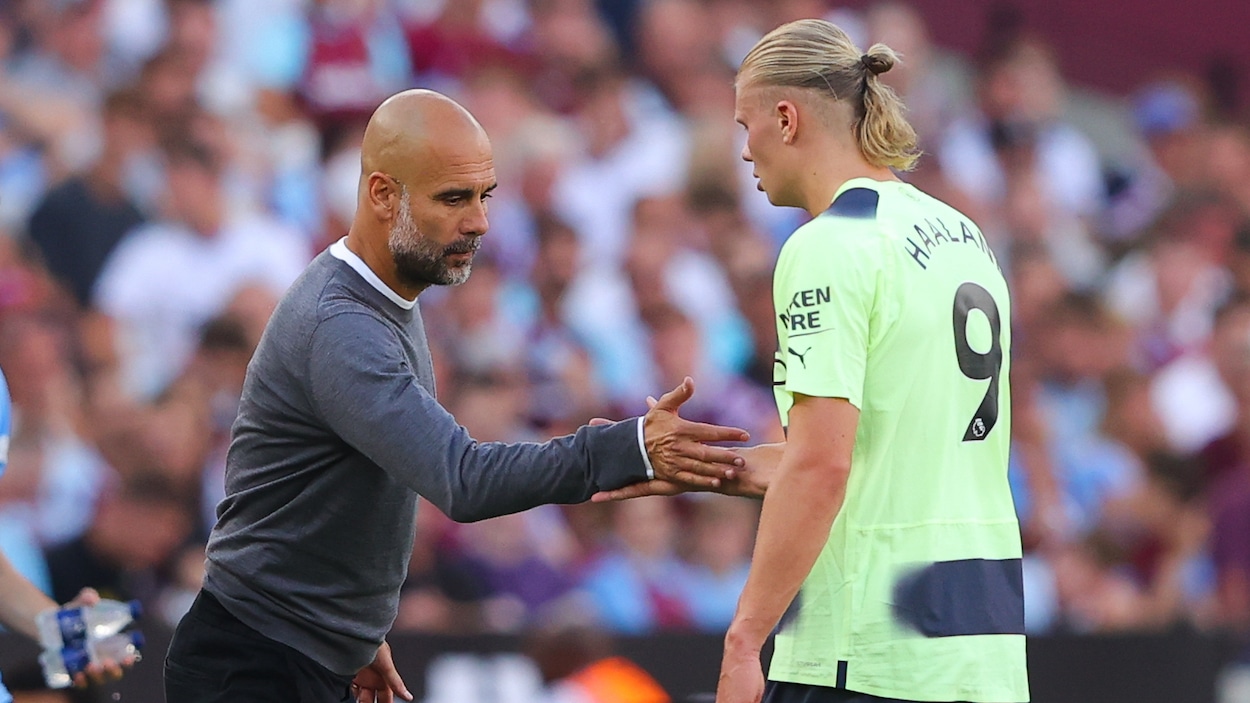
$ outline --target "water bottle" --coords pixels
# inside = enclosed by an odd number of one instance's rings
[[[139,601],[121,602],[102,599],[98,604],[91,606],[78,606],[47,610],[37,615],[36,620],[40,636],[40,642],[45,650],[54,651],[66,648],[84,648],[88,640],[101,640],[118,633],[142,615],[142,608]]]
[[[88,639],[85,648],[77,646],[46,650],[38,657],[47,685],[51,688],[65,688],[71,686],[76,675],[86,670],[88,664],[109,661],[120,663],[129,658],[137,662],[141,657],[141,651],[144,645],[143,634],[137,631],[111,635],[99,640]]]

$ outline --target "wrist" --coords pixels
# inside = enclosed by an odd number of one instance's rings
[[[759,654],[767,637],[767,632],[759,633],[757,627],[753,626],[749,619],[735,619],[726,632],[725,643],[726,652],[731,652],[747,654]]]

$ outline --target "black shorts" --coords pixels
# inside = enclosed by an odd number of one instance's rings
[[[288,646],[264,637],[233,616],[209,593],[201,591],[190,610],[176,628],[165,663],[164,672],[166,700],[173,703],[339,703],[354,701],[350,688],[353,677],[333,673],[312,659]]]
[[[880,697],[844,689],[786,682],[770,681],[766,682],[762,703],[916,703],[897,699]]]

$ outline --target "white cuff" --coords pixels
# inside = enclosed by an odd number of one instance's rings
[[[654,479],[655,475],[653,466],[647,452],[644,439],[644,432],[643,427],[644,417],[638,417],[637,432],[639,449],[642,455],[648,479]]]

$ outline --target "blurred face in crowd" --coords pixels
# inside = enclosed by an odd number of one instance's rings
[[[1059,112],[1063,91],[1062,79],[1052,57],[1043,46],[1031,43],[1025,43],[1012,50],[1011,54],[992,66],[982,79],[981,92],[982,111],[992,120],[1039,124],[1052,118]]]
[[[615,505],[614,522],[615,531],[630,552],[644,559],[658,559],[669,553],[675,536],[676,522],[672,502],[664,497],[654,496],[626,501]]]
[[[219,225],[222,212],[222,198],[219,173],[213,167],[185,158],[175,158],[170,160],[166,171],[168,203],[175,214],[194,230],[205,235],[213,235]]]

